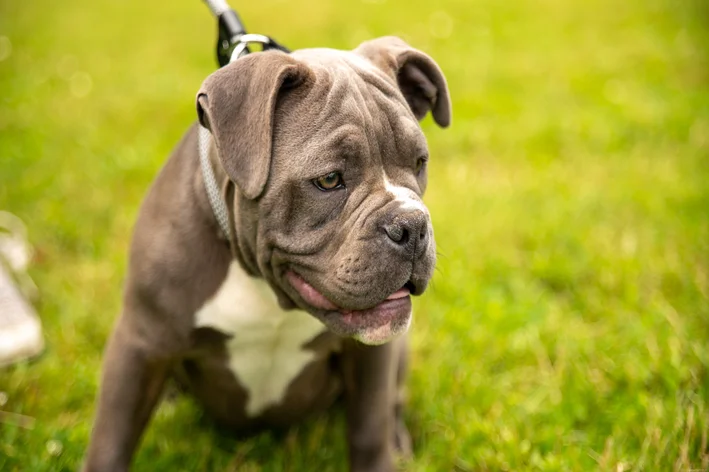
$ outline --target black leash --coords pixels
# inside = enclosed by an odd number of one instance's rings
[[[225,0],[204,0],[218,21],[218,37],[216,47],[217,60],[221,68],[230,62],[230,61],[250,52],[249,44],[260,44],[264,51],[273,49],[282,51],[287,53],[291,51],[277,42],[272,38],[267,36],[247,33],[245,28],[238,14],[227,4]]]

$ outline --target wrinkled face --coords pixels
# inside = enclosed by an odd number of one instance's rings
[[[365,43],[352,52],[317,49],[299,51],[288,56],[280,53],[258,53],[236,61],[208,78],[197,97],[201,123],[211,129],[224,168],[241,191],[236,203],[237,241],[241,258],[250,271],[262,275],[275,291],[282,306],[302,308],[321,320],[334,333],[370,344],[381,344],[406,331],[411,321],[411,296],[423,293],[433,273],[436,257],[430,214],[421,199],[426,186],[428,149],[417,120],[430,111],[438,125],[447,126],[450,120],[450,106],[445,80],[433,60],[396,38],[383,38]]]
[[[426,187],[428,152],[425,139],[417,122],[396,87],[365,61],[343,55],[321,57],[322,51],[309,63],[319,80],[310,90],[282,98],[276,117],[271,175],[260,205],[260,221],[263,246],[268,247],[259,257],[267,258],[276,283],[297,305],[315,315],[337,334],[353,337],[367,343],[383,343],[408,329],[411,316],[410,294],[419,295],[425,290],[435,266],[435,245],[429,212],[420,199]]]

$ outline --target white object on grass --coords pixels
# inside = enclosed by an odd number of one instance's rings
[[[40,354],[44,346],[40,321],[31,305],[25,300],[25,295],[32,296],[36,293],[36,287],[25,271],[31,257],[31,249],[27,241],[25,228],[20,219],[9,213],[0,211],[0,365],[5,365]],[[12,276],[12,272],[24,291],[24,296]]]

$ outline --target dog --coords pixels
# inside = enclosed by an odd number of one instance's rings
[[[83,471],[126,471],[168,378],[174,378],[192,394],[217,423],[244,436],[266,428],[283,428],[324,409],[343,396],[346,410],[350,471],[393,471],[396,452],[410,454],[410,438],[401,415],[407,356],[405,335],[412,317],[411,297],[424,293],[435,267],[436,251],[430,215],[421,198],[427,184],[428,147],[418,121],[430,112],[438,126],[447,127],[452,119],[449,92],[442,70],[428,55],[391,36],[365,42],[353,50],[307,49],[289,53],[268,51],[250,54],[212,73],[197,94],[198,123],[191,127],[164,166],[142,204],[133,236],[122,311],[107,346],[94,424]],[[206,167],[200,165],[198,146],[205,145]]]

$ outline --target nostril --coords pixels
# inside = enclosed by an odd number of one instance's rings
[[[401,238],[398,242],[403,245],[407,244],[409,239],[409,232],[406,228],[402,228],[402,234]]]
[[[386,234],[391,240],[398,244],[407,244],[409,237],[409,231],[401,225],[395,224],[390,224],[385,227]]]

